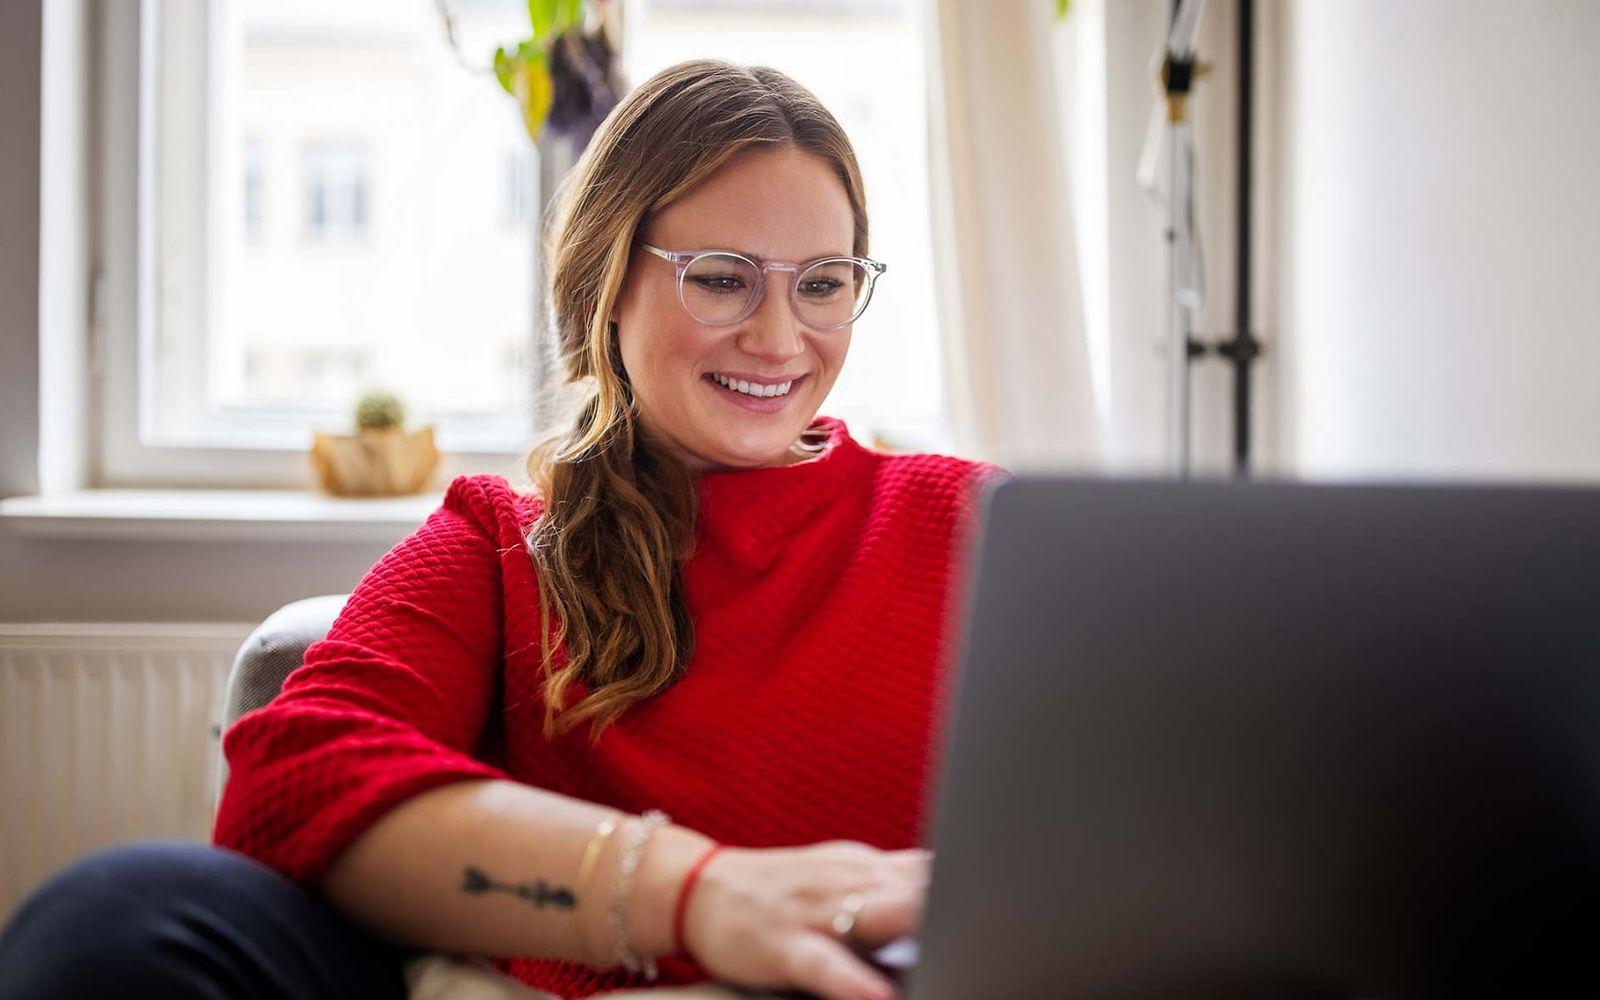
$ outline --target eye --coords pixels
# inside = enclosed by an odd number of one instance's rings
[[[687,280],[692,284],[711,292],[735,292],[746,288],[745,280],[740,276],[735,274],[713,274],[711,275],[697,275],[689,276]]]
[[[856,289],[861,288],[865,275],[864,267],[852,259],[839,258],[817,261],[800,274],[796,287],[796,294],[811,302],[819,304],[836,302],[854,298]]]
[[[825,298],[832,295],[843,287],[843,283],[833,279],[820,278],[805,281],[800,289],[801,294],[814,298]]]
[[[696,294],[711,297],[748,295],[759,276],[750,263],[740,258],[724,254],[706,254],[695,259],[683,274],[683,288]]]

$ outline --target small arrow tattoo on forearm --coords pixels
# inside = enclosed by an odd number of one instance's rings
[[[543,878],[531,884],[498,883],[480,869],[472,866],[467,866],[464,871],[462,891],[473,894],[483,894],[491,892],[505,892],[532,903],[539,908],[549,906],[562,909],[573,909],[576,905],[576,898],[571,890],[564,888],[552,888]]]

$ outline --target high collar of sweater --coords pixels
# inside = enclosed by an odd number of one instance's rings
[[[698,477],[701,530],[741,549],[758,549],[792,536],[797,528],[812,520],[821,507],[839,498],[866,479],[874,455],[853,439],[843,419],[818,415],[808,428],[824,437],[823,449],[818,455],[789,464],[744,470],[726,470],[703,473]]]

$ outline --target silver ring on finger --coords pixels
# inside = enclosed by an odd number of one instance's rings
[[[844,898],[840,908],[832,919],[831,925],[835,933],[844,941],[848,941],[856,922],[857,916],[866,903],[864,897],[856,893],[851,893]]]

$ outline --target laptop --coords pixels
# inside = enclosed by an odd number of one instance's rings
[[[1551,993],[1600,996],[1600,486],[1567,485],[1256,482],[1064,478],[1018,475],[984,492],[931,834],[935,857],[920,941],[903,940],[869,957],[898,973],[906,1000],[1187,996],[1360,997]]]

